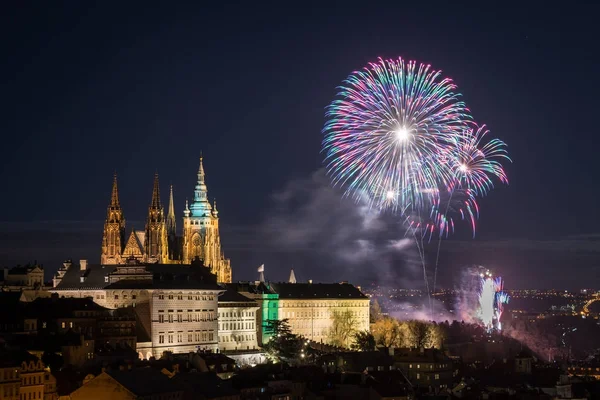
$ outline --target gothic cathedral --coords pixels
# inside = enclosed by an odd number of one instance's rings
[[[189,264],[196,259],[201,259],[208,268],[216,275],[219,282],[230,283],[232,278],[230,260],[225,258],[221,248],[217,206],[209,203],[202,157],[199,164],[193,202],[189,205],[186,199],[183,221],[183,236],[177,236],[172,186],[170,190],[168,213],[166,219],[160,197],[158,174],[155,175],[152,197],[144,231],[132,230],[126,239],[125,221],[119,201],[116,173],[114,177],[111,198],[104,227],[101,258],[101,265],[116,264],[125,264],[127,259],[134,258],[141,262],[167,264]]]

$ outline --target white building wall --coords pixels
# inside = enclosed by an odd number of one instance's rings
[[[257,334],[256,317],[259,307],[252,305],[246,305],[239,303],[228,304],[226,301],[219,303],[218,317],[219,328],[219,347],[220,351],[226,351],[258,349]]]
[[[174,353],[183,353],[194,352],[199,350],[218,350],[217,291],[189,290],[180,290],[168,291],[156,291],[152,292],[150,309],[151,315],[151,334],[154,357],[160,357],[164,351],[170,351]]]

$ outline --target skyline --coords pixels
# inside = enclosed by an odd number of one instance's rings
[[[419,280],[410,261],[413,255],[391,220],[366,213],[332,189],[322,170],[321,140],[325,109],[343,79],[376,57],[403,57],[429,63],[455,80],[466,103],[493,132],[507,142],[514,164],[506,166],[510,182],[484,199],[476,239],[460,233],[443,242],[440,263],[441,280],[460,271],[461,266],[478,263],[502,272],[508,288],[559,286],[570,288],[600,286],[599,211],[585,202],[597,196],[594,131],[581,116],[594,115],[599,100],[595,96],[599,83],[590,78],[600,64],[599,56],[590,50],[599,36],[592,17],[599,8],[593,4],[586,12],[528,5],[516,12],[480,4],[478,9],[459,5],[436,7],[420,18],[425,9],[415,5],[390,10],[389,16],[381,17],[380,9],[326,6],[313,13],[288,13],[273,6],[192,6],[175,9],[124,7],[117,13],[108,5],[9,10],[6,37],[20,37],[6,45],[8,62],[3,68],[4,131],[11,132],[2,149],[2,178],[12,195],[0,198],[0,262],[5,266],[36,260],[55,270],[64,258],[99,260],[102,230],[114,170],[118,172],[121,201],[128,224],[141,229],[151,196],[154,172],[160,173],[162,201],[166,202],[170,182],[174,187],[177,221],[179,225],[186,197],[191,198],[199,154],[204,154],[209,196],[219,203],[223,249],[232,260],[233,280],[255,279],[257,266],[264,263],[273,280],[286,280],[292,266],[298,279],[369,281],[370,265],[379,269],[380,279],[418,287]],[[357,232],[356,226],[367,222],[372,224]],[[574,192],[583,197],[573,202]],[[400,247],[389,248],[394,239]]]

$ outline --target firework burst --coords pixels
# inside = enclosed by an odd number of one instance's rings
[[[456,137],[466,130],[470,119],[469,111],[459,99],[455,84],[427,65],[401,60],[380,60],[359,71],[355,72],[347,78],[339,89],[339,98],[328,107],[326,115],[328,119],[324,128],[325,138],[323,143],[328,171],[334,183],[345,187],[346,194],[359,198],[366,193],[374,207],[402,212],[426,210],[438,202],[439,186],[451,186],[454,176],[451,169],[441,163],[441,156],[456,143]]]

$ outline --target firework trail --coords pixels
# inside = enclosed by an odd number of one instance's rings
[[[476,228],[475,222],[478,217],[479,211],[475,196],[484,196],[493,186],[492,177],[498,178],[502,183],[508,184],[508,179],[500,160],[512,161],[508,156],[505,143],[498,139],[491,139],[488,143],[484,140],[489,131],[485,125],[478,127],[475,123],[472,126],[465,130],[457,137],[455,150],[445,157],[453,163],[452,168],[456,174],[452,187],[448,188],[449,194],[449,200],[444,213],[440,214],[444,220],[453,213],[450,207],[454,195],[462,190],[468,192],[468,199],[458,211],[463,219],[469,219],[473,237],[475,236]],[[433,291],[435,292],[437,280],[437,274],[441,244],[445,225],[439,224],[440,232],[437,249],[433,282]],[[446,237],[449,232],[446,228]]]
[[[429,282],[425,265],[424,246],[437,232],[440,240],[454,230],[453,214],[469,221],[473,234],[479,212],[476,197],[486,194],[492,187],[491,177],[498,177],[504,183],[507,179],[499,159],[507,157],[504,143],[495,139],[485,142],[487,129],[475,125],[452,80],[444,77],[430,66],[400,59],[394,60],[380,59],[361,70],[353,72],[338,89],[338,97],[327,107],[323,146],[327,170],[334,185],[343,187],[346,195],[358,200],[367,198],[371,207],[401,215],[406,224],[406,233],[412,235],[417,245],[423,267],[425,284],[429,295]],[[437,276],[437,260],[434,284]]]

